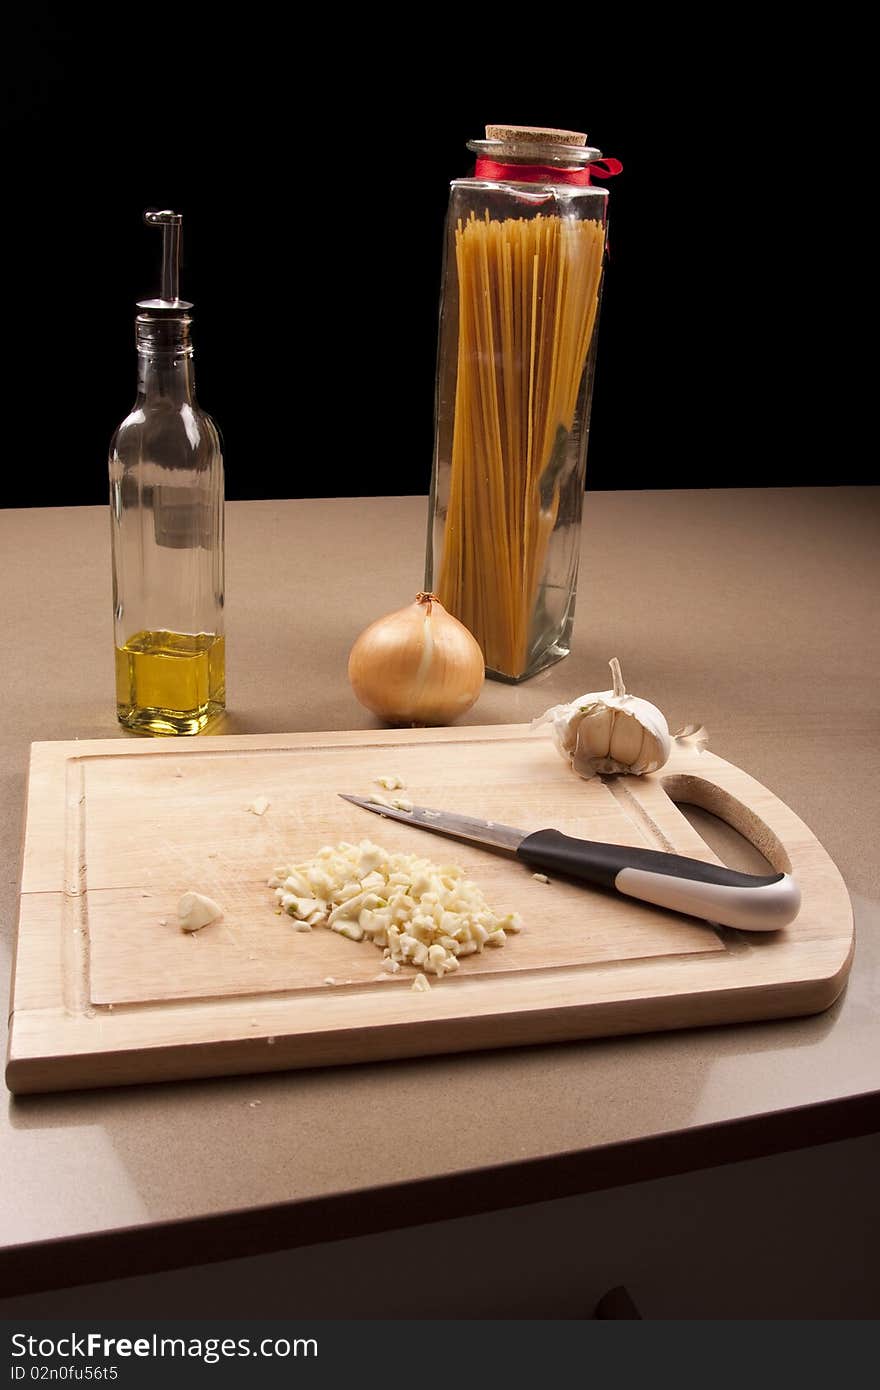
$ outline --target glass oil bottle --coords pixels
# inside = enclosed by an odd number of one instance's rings
[[[131,731],[154,735],[199,734],[225,709],[224,580],[224,473],[218,427],[196,403],[190,330],[192,304],[178,297],[182,216],[176,212],[146,212],[146,224],[162,229],[163,245],[161,296],[137,302],[138,385],[135,405],[113,436],[109,454],[117,717]]]

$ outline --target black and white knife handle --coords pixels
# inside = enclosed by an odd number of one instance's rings
[[[766,877],[745,874],[688,857],[622,845],[580,840],[553,830],[541,830],[526,837],[515,850],[518,858],[533,868],[590,882],[668,909],[743,930],[772,931],[788,925],[797,916],[801,901],[800,889],[791,875],[780,873]]]

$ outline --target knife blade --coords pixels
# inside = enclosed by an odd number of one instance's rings
[[[496,822],[483,820],[450,812],[439,811],[414,806],[411,811],[405,811],[377,802],[351,795],[339,793],[342,798],[371,812],[453,838],[461,839],[514,853],[527,834],[522,831]]]
[[[782,872],[767,876],[752,875],[681,855],[623,845],[573,838],[551,828],[529,833],[507,825],[450,812],[417,806],[408,811],[340,792],[342,799],[373,813],[438,834],[509,853],[530,867],[565,876],[678,912],[742,930],[775,931],[795,920],[801,903],[800,887],[790,874]]]

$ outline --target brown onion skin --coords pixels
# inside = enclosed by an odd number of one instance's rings
[[[370,624],[358,637],[349,656],[348,676],[357,700],[386,723],[394,725],[433,726],[449,724],[467,712],[477,700],[484,682],[484,663],[482,653],[472,634],[431,595],[419,594],[415,602]],[[427,671],[420,674],[425,649],[424,626],[427,616],[434,645]]]

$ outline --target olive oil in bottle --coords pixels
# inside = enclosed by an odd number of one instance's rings
[[[214,717],[222,712],[225,704],[225,664],[224,637],[216,635],[142,631],[116,650],[117,715],[121,723],[136,731],[157,734],[190,734],[200,732]]]
[[[137,306],[138,395],[133,409],[116,431],[110,449],[110,474],[117,715],[121,725],[136,732],[161,735],[198,734],[225,709],[224,574],[224,479],[220,438],[214,422],[196,403],[190,330],[192,305],[178,297],[181,215],[173,212],[146,213],[145,221],[163,231],[162,293],[160,298],[140,301]]]

